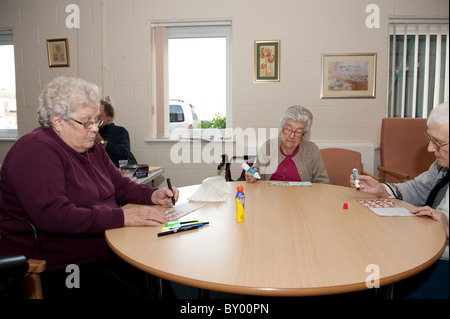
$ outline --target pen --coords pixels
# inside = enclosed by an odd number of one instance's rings
[[[355,181],[355,185],[356,189],[360,189],[361,185],[360,187],[360,182],[358,178],[357,179],[356,174],[358,174],[358,170],[355,168],[353,170],[353,176]]]
[[[166,180],[168,185],[168,188],[172,191],[173,195],[172,200],[173,205],[175,206],[175,200],[173,191],[172,186],[170,180],[170,178],[166,178],[168,179]]]
[[[161,232],[157,234],[158,236],[159,237],[171,234],[174,234],[180,232],[196,229],[200,228],[199,227],[198,225],[192,225],[192,226],[180,228],[180,229],[178,228],[166,231]]]

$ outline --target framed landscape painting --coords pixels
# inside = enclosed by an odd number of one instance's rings
[[[375,98],[376,60],[376,53],[362,53],[360,54],[322,54],[322,70],[321,93],[321,98]]]

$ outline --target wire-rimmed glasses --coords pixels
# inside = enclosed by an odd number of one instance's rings
[[[77,123],[81,125],[86,129],[90,129],[95,124],[99,127],[103,124],[103,120],[102,119],[98,119],[95,121],[89,121],[83,122],[76,120],[72,118],[69,118],[72,120]]]
[[[442,147],[449,144],[449,142],[443,143],[441,143],[437,141],[431,136],[427,133],[429,132],[426,132],[424,133],[425,137],[430,144],[430,141],[435,149],[435,150],[439,152],[441,148]]]

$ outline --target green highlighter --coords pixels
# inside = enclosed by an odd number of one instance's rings
[[[193,221],[189,221],[177,222],[167,222],[165,223],[165,227],[169,227],[182,224],[195,223],[199,221],[197,220]]]

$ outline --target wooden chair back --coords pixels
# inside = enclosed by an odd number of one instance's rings
[[[322,158],[328,174],[330,182],[330,184],[350,187],[350,176],[354,168],[358,169],[359,173],[363,175],[363,165],[361,159],[361,153],[356,151],[346,149],[338,148],[327,148],[320,150]]]
[[[436,160],[434,154],[427,151],[428,143],[424,136],[427,129],[427,119],[407,118],[384,118],[381,125],[380,146],[380,166],[378,166],[379,174],[383,181],[395,183],[402,182],[412,179],[429,169],[430,165]]]
[[[43,293],[40,274],[46,270],[46,261],[37,259],[28,259],[24,256],[22,256],[23,260],[26,261],[26,267],[22,281],[23,293],[24,299],[43,299]],[[13,269],[17,268],[17,262],[11,263],[7,260],[9,257],[7,256],[0,256],[0,260],[4,257],[5,265],[5,269],[0,269],[2,271],[6,272],[11,271],[7,269]],[[29,222],[22,219],[15,219],[17,220],[26,222],[32,229],[35,236],[35,240],[37,240],[36,234],[36,230],[33,225]],[[12,218],[5,218],[0,221],[15,220]],[[0,236],[0,242],[2,239],[1,234]]]

